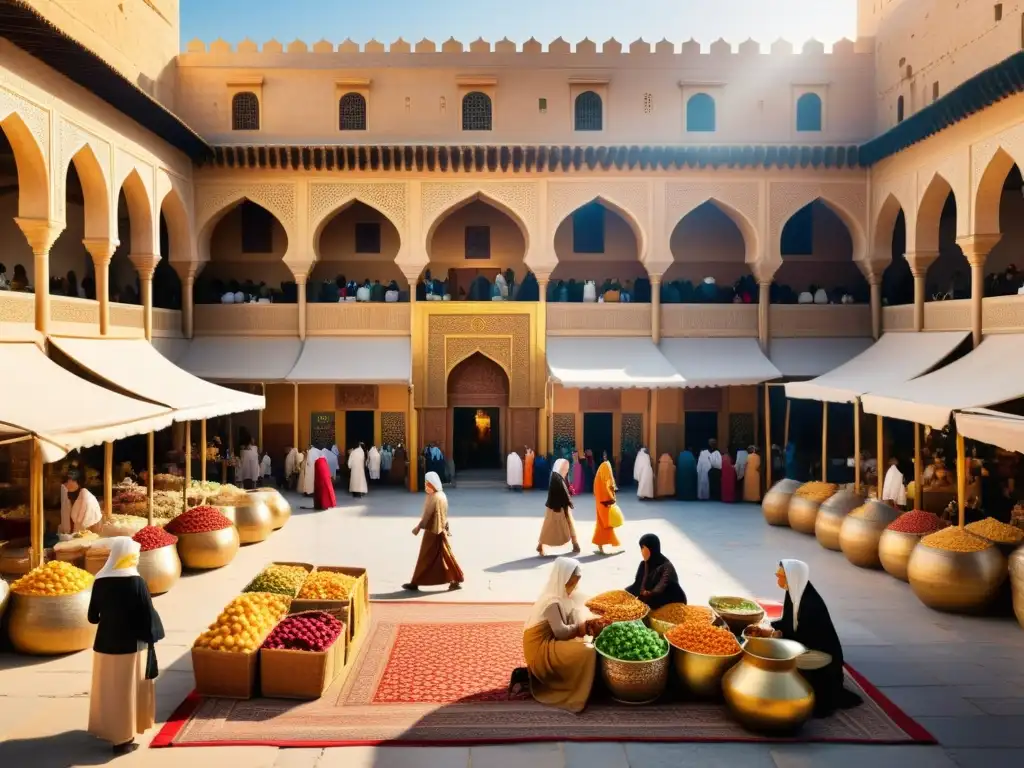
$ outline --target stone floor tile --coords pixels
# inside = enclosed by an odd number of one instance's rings
[[[767,745],[735,744],[672,744],[629,743],[624,746],[631,768],[776,768]]]
[[[1002,716],[1024,716],[1024,690],[1021,690],[1021,697],[979,697],[967,699],[966,700],[986,713],[991,715]]]
[[[541,743],[539,744],[522,744],[474,747],[470,748],[469,765],[473,768],[565,768],[565,756],[562,743]]]
[[[629,768],[629,764],[623,744],[609,743],[564,743],[565,764],[566,768]]]
[[[1024,748],[1024,716],[1008,716],[1002,717],[988,716],[984,717],[957,718],[953,717],[921,717],[916,719],[927,730],[947,749],[977,747]]]
[[[881,692],[908,715],[915,718],[925,716],[980,716],[986,714],[982,708],[969,700],[947,694],[937,695],[934,686],[920,686],[918,687],[882,687]]]
[[[410,747],[378,747],[374,757],[373,768],[470,768],[470,749],[466,747],[440,747],[432,748]]]
[[[1024,749],[986,748],[988,749],[961,749],[951,750],[950,754],[956,765],[960,768],[1020,768],[1024,763]]]
[[[299,748],[297,749],[278,749],[273,766],[273,768],[317,768],[318,764],[323,753],[323,749],[313,749]]]
[[[956,763],[939,747],[919,745],[896,746],[882,745],[808,744],[776,747],[770,751],[776,768],[862,768],[868,766],[872,768],[956,768]]]
[[[324,750],[317,764],[317,768],[375,768],[377,755],[379,749],[375,747],[353,747],[328,748]]]

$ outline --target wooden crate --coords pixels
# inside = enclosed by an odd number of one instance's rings
[[[261,693],[263,697],[309,700],[319,699],[323,694],[346,668],[347,632],[343,629],[336,642],[326,651],[320,652],[268,649],[260,650],[260,671]]]
[[[241,592],[245,593],[249,591],[249,586],[259,575],[261,573],[271,566],[275,565],[286,566],[295,566],[304,568],[308,575],[317,569],[313,564],[297,562],[274,561],[264,566],[256,576],[255,575]],[[290,596],[294,599],[294,594]]]
[[[333,600],[293,599],[290,614],[313,610],[337,611],[341,606],[348,606],[347,618],[342,618],[342,614],[334,613],[346,623],[349,642],[368,625],[369,611],[369,595],[366,569],[361,567],[335,566],[317,566],[315,570],[342,573],[357,578],[357,583],[353,586],[348,599],[343,601]]]
[[[192,660],[197,692],[203,696],[242,699],[250,699],[259,694],[258,684],[259,653],[246,654],[211,650],[204,648],[192,648]]]

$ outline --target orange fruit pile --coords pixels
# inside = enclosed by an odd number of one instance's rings
[[[205,648],[210,650],[243,653],[254,653],[278,623],[287,613],[291,604],[291,598],[270,593],[250,592],[236,597],[194,643],[194,648]]]
[[[697,622],[686,622],[675,626],[665,634],[665,638],[672,644],[683,650],[700,654],[718,656],[731,656],[742,650],[734,635],[727,629]]]
[[[13,593],[24,596],[64,596],[78,593],[89,588],[95,580],[91,574],[64,561],[52,561],[34,569],[13,583],[11,588]]]

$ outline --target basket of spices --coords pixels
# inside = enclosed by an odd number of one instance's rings
[[[1002,523],[994,518],[990,517],[969,524],[964,528],[969,532],[990,541],[1002,551],[1004,555],[1008,556],[1024,542],[1024,530],[1015,526]]]
[[[913,591],[920,601],[933,609],[953,612],[977,612],[988,606],[996,596],[1008,573],[1006,557],[990,541],[958,527],[948,527],[922,538],[911,554],[907,570],[908,580]]]
[[[724,622],[707,606],[696,605],[692,606],[682,603],[671,603],[651,611],[648,617],[651,628],[660,634],[664,634],[677,625],[692,622],[709,625],[716,623],[724,626]]]
[[[911,554],[921,538],[949,525],[935,514],[920,510],[915,510],[903,514],[887,526],[879,540],[878,553],[883,569],[892,576],[907,582],[907,568]]]
[[[739,634],[747,626],[760,623],[765,615],[764,609],[756,602],[747,598],[731,596],[717,596],[709,599],[708,603],[712,610],[725,621],[731,631]]]
[[[585,606],[595,614],[613,623],[619,622],[642,621],[646,619],[650,611],[649,607],[631,594],[623,590],[614,590],[597,595],[586,602]]]

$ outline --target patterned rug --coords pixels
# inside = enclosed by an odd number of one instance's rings
[[[723,704],[671,701],[636,708],[617,704],[598,693],[584,714],[574,715],[539,705],[528,697],[507,701],[506,690],[511,670],[523,665],[522,630],[528,606],[511,604],[479,604],[375,602],[372,606],[370,627],[345,679],[334,684],[318,702],[261,699],[240,701],[189,696],[150,746],[263,745],[285,747],[323,747],[393,743],[439,746],[550,741],[760,742],[768,739],[745,731],[730,718]],[[864,696],[863,706],[808,723],[800,734],[799,741],[887,744],[935,743],[931,736],[852,670],[848,669],[846,685]]]

